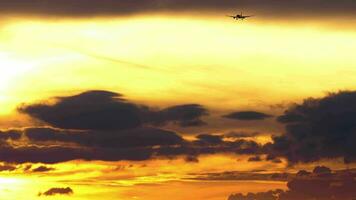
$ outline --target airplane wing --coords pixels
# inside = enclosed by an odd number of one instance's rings
[[[225,15],[228,17],[235,18],[237,16]]]
[[[251,16],[244,16],[245,18],[254,17],[254,15],[249,15]]]

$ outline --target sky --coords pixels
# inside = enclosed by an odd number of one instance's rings
[[[356,195],[349,187],[355,186],[356,138],[356,84],[354,80],[356,65],[355,2],[348,0],[334,1],[324,0],[298,1],[266,0],[208,0],[204,1],[146,0],[133,1],[125,0],[45,0],[1,0],[0,6],[0,200],[25,199],[118,199],[126,200],[135,199],[154,200],[164,199],[245,200],[249,191],[256,200],[278,197],[282,200],[320,199],[329,200],[335,197],[352,200]],[[328,196],[321,196],[317,187],[311,193],[306,186],[327,184]],[[236,20],[226,16],[240,14],[254,16],[243,20]],[[340,188],[333,187],[336,180]]]

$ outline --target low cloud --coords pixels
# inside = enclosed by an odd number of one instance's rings
[[[223,116],[224,118],[236,120],[242,120],[246,121],[257,120],[263,120],[271,117],[273,116],[264,113],[253,111],[237,111],[239,112],[234,112]]]
[[[25,2],[22,0],[2,0],[0,3],[0,12],[5,15],[15,14],[16,15],[43,15],[61,17],[81,17],[104,16],[118,16],[135,14],[165,12],[178,12],[189,11],[195,13],[200,13],[205,11],[216,12],[225,12],[228,10],[247,10],[256,14],[263,15],[268,17],[275,16],[283,18],[290,17],[298,18],[308,16],[355,16],[354,11],[356,7],[356,3],[351,0],[342,0],[336,1],[326,0],[322,1],[314,0],[285,1],[261,0],[237,0],[233,1],[225,0],[179,0],[139,0],[135,1],[125,0],[116,1],[110,0],[49,0],[45,1],[35,0],[28,0]]]
[[[210,173],[196,174],[195,173],[196,177],[192,179],[196,180],[215,181],[224,181],[228,180],[241,181],[288,181],[292,180],[295,176],[295,174],[287,173],[268,173],[264,171],[263,173],[250,172],[234,171],[224,171],[226,172]]]
[[[234,132],[230,132],[224,135],[225,138],[246,138],[259,136],[264,134],[261,133],[259,132],[236,132],[232,131]]]
[[[355,143],[356,139],[356,91],[342,91],[337,93],[331,93],[322,98],[310,98],[306,99],[300,104],[296,104],[291,107],[282,115],[277,118],[278,121],[286,126],[285,134],[273,138],[273,144],[267,145],[274,156],[282,156],[287,158],[291,163],[304,162],[312,162],[324,159],[344,158],[345,163],[356,162],[356,147]]]
[[[6,131],[0,131],[0,141],[3,140],[16,140],[20,138],[21,136],[21,132],[17,130],[8,130]]]
[[[197,136],[193,141],[186,140],[174,132],[160,129],[158,128],[143,128],[119,131],[86,131],[66,130],[50,128],[27,128],[22,130],[21,140],[25,142],[18,145],[4,142],[0,147],[0,161],[11,163],[41,163],[50,164],[64,162],[74,160],[93,160],[112,161],[127,160],[140,161],[155,158],[173,158],[181,156],[186,157],[189,162],[197,162],[200,155],[209,154],[225,153],[246,154],[254,155],[263,153],[263,146],[253,141],[241,139],[229,140],[224,140],[222,136],[205,134]],[[45,167],[39,167],[30,171],[47,171],[52,169]],[[27,171],[32,168],[28,167]]]
[[[44,103],[25,105],[18,108],[19,112],[27,114],[36,119],[44,122],[54,127],[65,129],[90,130],[122,130],[138,128],[148,124],[161,126],[171,122],[185,127],[190,126],[199,126],[204,124],[201,118],[209,113],[203,106],[196,104],[177,105],[160,110],[151,108],[149,106],[136,104],[125,99],[121,94],[108,91],[94,90],[96,91],[87,91],[77,95],[62,97],[56,97],[54,104]]]
[[[288,182],[288,191],[278,190],[264,192],[243,194],[242,193],[234,194],[229,196],[228,200],[303,200],[334,200],[336,199],[351,200],[355,199],[356,195],[356,175],[355,170],[346,170],[334,172],[332,174],[331,170],[325,167],[318,167],[314,169],[314,173],[308,172],[304,170],[298,172],[296,177],[289,181]],[[328,171],[327,176],[325,176],[325,173],[320,174],[319,171],[321,168]]]
[[[259,156],[253,156],[255,157],[250,157],[248,160],[248,162],[259,162],[263,161],[261,157]]]
[[[219,135],[205,134],[201,134],[197,136],[197,141],[198,143],[207,144],[219,144],[223,143],[223,136]]]
[[[17,167],[12,165],[4,164],[5,165],[0,165],[0,172],[5,171],[13,171],[17,169]]]
[[[47,172],[55,170],[55,168],[43,166],[40,166],[31,170],[33,172]]]
[[[183,138],[174,132],[161,129],[153,128],[142,128],[119,131],[75,131],[63,130],[48,128],[29,128],[24,130],[25,136],[33,143],[43,142],[54,143],[60,142],[67,143],[74,143],[86,147],[95,147],[114,148],[121,149],[125,148],[146,147],[155,146],[176,145],[181,144],[184,142]]]
[[[63,195],[72,195],[74,193],[73,190],[69,187],[65,187],[67,188],[51,188],[48,190],[42,193],[39,193],[38,196],[46,196]]]

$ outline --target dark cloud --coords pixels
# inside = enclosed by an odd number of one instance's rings
[[[312,173],[305,170],[301,170],[297,172],[296,177],[309,177]]]
[[[254,155],[263,153],[263,146],[259,144],[254,141],[245,140],[243,139],[239,139],[231,141],[227,141],[221,140],[215,135],[211,135],[206,134],[198,136],[196,140],[189,142],[184,143],[186,144],[175,146],[163,147],[157,150],[157,156],[173,156],[171,157],[182,155],[188,155],[197,156],[205,154],[209,154],[226,153]]]
[[[271,117],[273,116],[264,113],[252,111],[238,111],[240,112],[235,112],[222,116],[225,118],[236,120],[263,120]]]
[[[277,136],[273,138],[273,144],[270,144],[271,151],[277,156],[285,156],[291,163],[302,162],[312,162],[322,159],[343,158],[345,162],[356,162],[356,156],[356,92],[352,91],[343,91],[336,93],[332,93],[322,98],[310,98],[305,100],[300,104],[296,104],[287,110],[282,116],[278,117],[278,121],[286,125],[286,132],[281,136]]]
[[[287,185],[289,190],[285,191],[279,190],[264,192],[256,193],[240,194],[242,193],[230,195],[229,200],[303,200],[336,200],[334,199],[352,200],[356,198],[356,192],[354,188],[356,188],[356,175],[355,171],[351,170],[344,170],[336,173],[330,174],[330,176],[321,176],[304,171],[297,174],[303,174],[303,176],[298,176],[289,181]],[[316,168],[314,171],[318,171]]]
[[[23,169],[25,172],[29,171],[32,167],[32,165],[27,165],[23,167]]]
[[[229,196],[228,200],[277,200],[282,193],[283,195],[284,191],[282,190],[274,190],[272,191],[264,192],[252,193],[244,194],[240,193],[231,195]]]
[[[194,126],[198,126],[205,125],[205,124],[200,118],[203,116],[208,115],[208,111],[203,107],[201,105],[195,104],[189,104],[187,105],[183,105],[173,106],[152,114],[149,119],[145,120],[147,121],[151,121],[155,123],[156,124],[164,124],[171,121],[176,123],[183,127]]]
[[[6,131],[0,131],[0,140],[18,140],[21,136],[21,131],[15,130],[8,130]]]
[[[51,188],[48,190],[42,193],[39,193],[38,196],[42,196],[42,195],[46,196],[63,195],[72,195],[74,193],[72,189],[69,187],[65,187],[67,188]]]
[[[67,129],[85,129],[102,130],[125,129],[134,128],[140,126],[141,123],[140,114],[142,110],[148,110],[144,107],[130,103],[123,99],[121,94],[105,91],[89,91],[77,95],[66,97],[56,97],[57,102],[51,105],[47,104],[36,104],[25,106],[19,108],[20,112],[28,114],[33,117],[56,127]]]
[[[253,156],[255,157],[251,157],[247,160],[250,162],[258,162],[262,161],[262,158],[259,156]]]
[[[199,161],[198,157],[193,155],[190,155],[186,157],[185,160],[187,162],[194,163],[198,163]]]
[[[0,160],[5,162],[14,163],[40,163],[51,164],[75,160],[85,160],[89,161],[94,160],[110,161],[129,160],[133,160],[137,161],[146,160],[152,157],[153,152],[153,148],[124,148],[120,149],[114,148],[85,148],[81,147],[59,146],[24,146],[20,147],[6,146],[2,146],[0,149]]]
[[[191,162],[197,162],[200,155],[207,154],[225,153],[244,154],[259,154],[263,153],[263,146],[253,141],[239,139],[224,141],[223,136],[204,134],[197,136],[195,140],[191,141],[186,140],[174,132],[150,127],[134,129],[117,131],[100,131],[94,130],[88,131],[68,130],[49,128],[27,128],[22,130],[21,137],[22,143],[16,145],[4,142],[0,147],[0,161],[11,163],[39,163],[50,164],[64,162],[74,160],[96,160],[109,161],[130,160],[139,161],[162,157],[167,158],[173,158],[181,156],[186,157],[186,161]],[[33,172],[40,172],[51,170],[45,167],[41,167],[31,170]],[[31,166],[26,170],[29,171]]]
[[[194,104],[180,105],[171,107],[161,110],[154,109],[144,105],[139,105],[128,101],[120,94],[112,92],[96,90],[94,91],[88,91],[74,96],[60,97],[55,98],[56,102],[53,104],[39,104],[25,105],[18,108],[19,111],[48,124],[52,126],[64,129],[93,130],[118,130],[131,129],[141,127],[146,124],[164,125],[170,122],[175,123],[181,126],[197,126],[205,124],[200,118],[209,112],[200,105]]]
[[[143,128],[119,131],[110,132],[96,131],[88,131],[82,132],[74,131],[62,130],[47,128],[27,128],[24,132],[27,137],[33,142],[56,142],[75,143],[82,146],[91,147],[119,148],[127,148],[142,147],[172,145],[177,145],[183,143],[184,141],[182,137],[173,132],[160,129],[152,128]]]
[[[197,142],[205,144],[219,144],[223,143],[223,137],[219,135],[203,134],[201,134],[197,136],[198,141]]]
[[[48,15],[53,16],[76,17],[95,16],[126,15],[129,14],[153,12],[170,11],[182,12],[183,11],[191,11],[195,13],[199,13],[206,11],[219,13],[227,11],[234,11],[247,10],[256,14],[263,15],[268,17],[273,16],[279,16],[284,18],[293,16],[297,17],[314,16],[324,16],[347,15],[355,16],[356,3],[351,0],[341,0],[337,1],[327,0],[322,1],[318,0],[304,0],[294,1],[272,0],[237,0],[233,1],[227,0],[166,0],[139,0],[135,1],[127,0],[93,0],[89,1],[85,0],[29,0],[25,1],[21,0],[2,0],[0,3],[0,12],[4,14]]]
[[[235,180],[248,181],[246,180],[255,181],[287,181],[292,180],[295,176],[294,174],[284,173],[269,173],[264,171],[263,173],[259,172],[253,172],[233,171],[224,171],[226,172],[208,173],[196,174],[195,173],[196,177],[192,179],[196,180],[221,181],[232,180],[237,181]]]
[[[242,138],[255,137],[263,134],[259,132],[230,132],[224,135],[225,138]]]
[[[24,163],[28,162],[35,163],[45,163],[49,164],[75,160],[100,160],[107,161],[130,160],[146,160],[152,157],[158,148],[178,145],[182,145],[186,141],[180,136],[173,132],[160,129],[150,128],[143,128],[111,132],[103,131],[74,131],[46,128],[28,128],[23,130],[23,137],[28,138],[28,143],[21,146],[13,146],[9,144],[4,144],[0,146],[0,160],[5,162],[18,163]],[[48,169],[42,168],[33,169],[32,171],[43,171]]]
[[[32,172],[46,172],[55,170],[55,168],[43,166],[39,166],[39,167],[32,169]]]
[[[318,166],[314,168],[313,173],[318,175],[331,174],[332,172],[330,168],[323,166]]]
[[[13,171],[17,169],[17,167],[12,165],[4,164],[6,165],[0,165],[0,172],[5,171]]]
[[[270,154],[266,156],[266,161],[269,161],[275,163],[282,163],[282,160],[281,159]],[[269,151],[265,149],[267,152]]]

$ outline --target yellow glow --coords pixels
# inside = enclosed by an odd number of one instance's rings
[[[189,180],[196,177],[194,174],[205,173],[209,173],[238,170],[242,171],[254,169],[263,169],[267,166],[263,162],[255,164],[246,162],[247,157],[242,156],[237,160],[235,156],[229,155],[213,155],[211,156],[202,156],[199,163],[186,163],[183,159],[171,160],[151,160],[139,162],[131,162],[127,161],[115,162],[91,162],[77,161],[52,165],[56,170],[46,173],[22,173],[6,174],[6,176],[0,178],[0,197],[7,196],[6,200],[27,199],[32,200],[44,198],[37,196],[38,192],[43,192],[52,187],[71,187],[74,191],[74,195],[70,196],[54,196],[49,198],[54,199],[69,199],[82,200],[89,199],[98,200],[103,198],[136,199],[154,200],[166,196],[173,196],[169,199],[176,200],[181,200],[187,198],[192,195],[191,191],[194,191],[194,196],[199,199],[217,200],[225,197],[234,192],[239,192],[264,191],[270,189],[281,188],[285,188],[285,183],[281,182],[268,182],[266,187],[266,183],[253,181],[209,181]],[[40,166],[35,164],[33,168]],[[281,169],[277,165],[275,169]],[[174,195],[179,191],[179,195]]]
[[[8,185],[17,186],[15,187],[19,186],[24,183],[24,181],[20,179],[14,178],[8,178],[0,177],[0,187],[5,185],[10,186]]]
[[[10,87],[0,86],[12,97],[11,101],[2,101],[2,112],[9,112],[20,103],[45,98],[62,93],[74,93],[88,89],[106,89],[121,92],[135,100],[157,104],[171,104],[179,102],[198,102],[217,109],[259,106],[266,107],[272,104],[301,99],[307,96],[321,95],[326,91],[353,88],[356,84],[351,77],[356,74],[355,68],[356,64],[353,53],[356,46],[356,37],[353,32],[342,32],[329,29],[319,29],[311,26],[298,27],[275,25],[264,25],[260,23],[237,23],[224,19],[201,20],[181,17],[177,18],[164,16],[151,18],[145,17],[105,20],[95,18],[89,21],[19,21],[6,27],[8,36],[2,39],[3,43],[0,51],[11,52],[12,58],[1,57],[2,62],[17,66],[15,70],[11,67],[10,74],[18,74],[29,67],[26,62],[26,68],[18,67],[24,65],[17,58],[26,57],[37,64],[27,74],[18,79]]]
[[[356,34],[349,30],[322,29],[317,26],[293,26],[285,24],[265,24],[260,21],[244,23],[237,23],[226,18],[193,18],[181,16],[138,17],[82,20],[60,20],[55,22],[41,19],[18,19],[4,26],[0,35],[0,110],[1,122],[10,115],[16,115],[15,109],[19,104],[42,100],[55,96],[76,94],[85,90],[101,89],[119,92],[127,96],[130,100],[161,107],[174,104],[191,103],[200,103],[219,114],[219,124],[211,128],[221,133],[239,125],[237,131],[264,129],[268,133],[252,139],[264,143],[271,141],[269,135],[278,131],[269,129],[274,119],[266,120],[255,126],[256,122],[221,121],[221,115],[227,111],[246,109],[274,111],[268,106],[286,102],[297,101],[309,96],[319,97],[328,91],[355,88],[356,64],[354,57],[356,46]],[[113,163],[76,161],[53,165],[56,170],[41,174],[20,172],[22,168],[5,176],[0,178],[0,199],[8,194],[7,200],[28,199],[39,199],[36,193],[45,191],[51,187],[72,187],[75,193],[73,197],[59,196],[52,199],[72,199],[76,200],[93,199],[134,199],[155,200],[162,196],[175,200],[187,199],[193,195],[196,199],[217,200],[233,192],[243,192],[262,191],[274,188],[285,188],[285,183],[270,183],[266,189],[266,184],[216,181],[187,181],[200,173],[212,173],[228,171],[248,171],[253,170],[286,171],[287,163],[257,162],[247,162],[249,156],[218,154],[199,157],[199,163],[188,163],[182,158],[170,160],[159,159],[140,162],[117,162]],[[8,128],[20,123],[16,121],[0,124]],[[182,194],[178,197],[170,197],[178,192]],[[201,133],[203,128],[199,128],[195,133]]]
[[[0,52],[0,102],[5,101],[9,97],[5,95],[8,91],[12,89],[11,87],[16,81],[17,78],[21,79],[23,75],[33,67],[33,63],[27,62],[25,60],[21,60],[15,56],[5,52]]]

